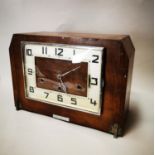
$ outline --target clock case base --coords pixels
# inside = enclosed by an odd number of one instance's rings
[[[64,117],[69,118],[69,122],[77,124],[88,127],[94,128],[98,130],[110,133],[114,135],[114,137],[122,136],[124,133],[124,129],[127,115],[129,107],[129,102],[131,83],[133,66],[134,54],[135,49],[129,36],[127,35],[106,35],[92,34],[70,33],[61,33],[39,32],[34,33],[14,34],[9,48],[12,74],[15,104],[17,110],[25,110],[53,117],[53,115],[56,115]],[[65,108],[53,105],[47,104],[37,101],[30,100],[25,98],[24,87],[24,79],[22,67],[21,42],[23,41],[34,42],[50,43],[65,44],[72,45],[95,46],[104,47],[104,58],[103,75],[104,85],[102,107],[101,113],[99,116],[88,113]]]

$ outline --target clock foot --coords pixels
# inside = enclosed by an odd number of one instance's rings
[[[15,106],[17,111],[21,110],[22,108],[21,104],[18,102],[16,102]]]
[[[122,130],[118,124],[116,123],[114,123],[111,129],[111,133],[113,134],[114,138],[116,138],[120,136],[122,136]]]

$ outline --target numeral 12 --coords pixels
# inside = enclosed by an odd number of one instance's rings
[[[63,56],[63,49],[61,48],[55,48],[55,55],[62,56]]]

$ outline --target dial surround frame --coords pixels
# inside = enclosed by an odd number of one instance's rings
[[[91,46],[75,45],[71,45],[55,43],[51,43],[37,42],[25,41],[21,41],[21,46],[22,64],[24,80],[24,84],[25,98],[36,101],[43,102],[47,104],[58,106],[65,108],[66,108],[83,112],[89,113],[95,115],[101,115],[101,111],[103,104],[102,106],[102,101],[104,85],[104,79],[102,74],[102,70],[104,66],[104,47],[95,46]],[[28,96],[27,83],[26,76],[25,59],[25,45],[34,45],[47,46],[51,46],[65,48],[79,49],[86,50],[100,51],[101,53],[101,73],[99,79],[100,77],[100,89],[99,96],[100,100],[98,112],[94,112],[90,110],[81,109],[75,106],[64,105],[52,102],[46,101],[48,100],[35,99],[31,97]],[[54,58],[53,57],[48,57],[50,56],[46,57],[42,57],[45,58]],[[87,90],[88,88],[88,79],[87,81]],[[89,62],[85,61],[81,61],[83,62],[87,62],[89,65]],[[67,60],[65,59],[58,59],[61,60]],[[89,73],[87,76],[87,80],[89,75]],[[35,58],[37,56],[34,56],[34,60]],[[70,96],[73,94],[69,94]],[[78,96],[78,97],[80,96],[76,95],[74,96]],[[88,91],[87,94],[88,96]]]

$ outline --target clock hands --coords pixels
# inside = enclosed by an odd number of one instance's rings
[[[57,76],[58,81],[59,79],[60,81],[60,85],[61,85],[64,92],[67,93],[67,91],[66,87],[63,82],[59,73]]]
[[[65,85],[62,80],[62,76],[63,77],[70,73],[75,71],[81,67],[79,66],[66,72],[62,74],[58,74],[57,77],[57,78],[60,82],[60,85],[63,87],[61,87],[66,94],[67,92],[67,90]]]
[[[75,68],[66,72],[62,74],[59,75],[62,77],[63,77],[70,73],[71,72],[72,72],[80,68],[80,66],[79,66]]]

